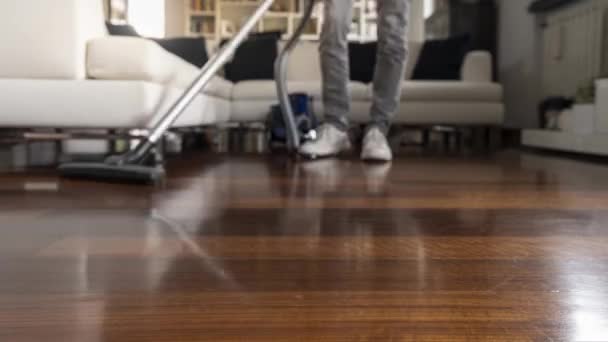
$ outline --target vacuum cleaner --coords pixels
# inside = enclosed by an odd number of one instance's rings
[[[163,180],[165,176],[165,171],[161,155],[160,145],[165,134],[201,91],[231,58],[239,47],[243,43],[259,21],[269,11],[275,0],[264,0],[233,38],[226,44],[204,65],[199,74],[192,83],[150,130],[148,135],[139,140],[137,146],[125,154],[107,157],[104,162],[97,163],[85,162],[75,162],[65,163],[59,166],[59,172],[62,177],[114,182],[155,184]],[[289,54],[297,44],[312,14],[315,5],[314,0],[306,0],[302,20],[278,57],[275,64],[275,80],[281,109],[284,119],[287,137],[287,147],[290,152],[295,152],[299,147],[302,137],[297,125],[291,105],[287,85],[287,70]]]

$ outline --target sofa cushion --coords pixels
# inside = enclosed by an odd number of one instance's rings
[[[151,39],[154,41],[166,50],[178,56],[193,65],[199,68],[203,67],[207,62],[209,58],[207,50],[206,40],[203,38],[195,37],[181,37],[179,38],[173,38]]]
[[[312,41],[301,41],[294,49],[290,55],[288,70],[288,80],[293,81],[319,81],[323,78],[320,64],[319,47],[319,43]],[[412,41],[408,43],[408,61],[406,66],[405,79],[411,79],[413,74],[414,69],[424,43],[417,41]],[[284,48],[285,42],[279,42],[279,49]]]
[[[399,110],[396,114],[393,122],[397,124],[430,125],[502,125],[504,121],[504,105],[499,102],[489,102],[445,101],[409,102],[402,102]]]
[[[377,42],[370,42],[368,43],[349,43],[348,50],[349,48],[349,58],[350,80],[366,83],[371,83],[373,80],[376,66],[377,46]]]
[[[411,102],[402,102],[392,121],[394,124],[417,125],[502,125],[504,118],[504,105],[501,103],[451,101],[439,102],[430,101],[422,102]],[[369,122],[369,102],[353,102],[351,106],[351,110],[349,118],[352,123],[364,123]],[[315,112],[323,114],[323,109],[321,104],[315,104]]]
[[[493,72],[493,62],[491,53],[487,51],[473,51],[468,53],[464,61],[461,72],[461,80],[468,82],[492,82],[494,77]]]
[[[235,84],[232,93],[232,98],[237,101],[246,100],[272,100],[277,101],[277,96],[276,85],[274,81],[244,81]],[[321,99],[321,81],[289,81],[288,88],[290,93],[298,92],[307,94],[317,99]],[[350,82],[349,86],[351,94],[352,100],[369,100],[371,94],[368,86],[359,82]]]
[[[278,51],[278,41],[281,35],[280,32],[269,32],[250,35],[247,41],[246,41],[238,47],[231,62],[224,67],[226,79],[235,82],[250,80],[261,80],[274,79],[274,66]]]
[[[89,41],[88,48],[87,70],[89,78],[108,80],[137,80],[169,85],[182,89],[187,88],[198,74],[200,70],[189,63],[163,49],[157,43],[145,39],[129,37],[108,37]],[[227,99],[231,98],[232,88],[232,83],[216,76],[203,92],[207,94]]]
[[[417,80],[456,80],[460,79],[461,70],[465,56],[470,49],[470,35],[463,35],[442,40],[429,40],[425,42],[415,67],[412,79]]]
[[[215,76],[203,91],[205,94],[217,97],[224,99],[231,99],[232,95],[233,87],[233,83],[219,76]]]
[[[90,78],[113,80],[141,80],[164,84],[171,83],[178,87],[184,88],[192,81],[196,74],[197,69],[192,65],[184,61],[180,58],[167,52],[154,42],[145,39],[132,37],[119,37],[118,36],[91,40],[88,45],[87,71]]]
[[[200,68],[208,61],[208,53],[205,39],[202,37],[180,37],[176,38],[148,38],[157,43],[166,50],[178,56],[188,62]],[[122,36],[143,38],[135,29],[132,25],[120,24],[114,24],[110,22],[106,22],[106,26],[109,34],[113,36]]]
[[[403,84],[401,98],[402,101],[422,102],[426,101],[443,102],[453,101],[474,102],[501,102],[503,98],[503,90],[501,85],[496,83],[482,82],[443,81],[405,81]]]

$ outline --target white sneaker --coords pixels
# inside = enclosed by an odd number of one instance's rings
[[[313,141],[307,142],[300,147],[299,153],[310,158],[327,157],[338,155],[340,153],[351,149],[351,143],[347,132],[342,131],[330,124],[322,124],[317,130],[318,138]]]
[[[392,160],[393,158],[392,152],[387,140],[386,136],[381,132],[379,128],[373,126],[366,134],[363,140],[363,144],[361,158],[366,161],[377,161],[388,162]]]

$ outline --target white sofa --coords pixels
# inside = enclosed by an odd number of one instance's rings
[[[138,38],[106,36],[101,0],[1,0],[0,5],[0,38],[4,52],[0,59],[0,128],[115,129],[146,128],[155,121],[153,114],[169,105],[197,74],[198,69],[164,50],[154,42]],[[395,120],[397,124],[420,125],[434,124],[495,126],[503,123],[502,86],[492,82],[491,56],[484,52],[472,52],[466,57],[460,81],[409,81],[421,47],[421,43],[410,43],[410,61],[404,82],[401,108]],[[230,122],[248,123],[264,121],[271,105],[277,102],[274,81],[247,81],[233,84],[218,76],[195,100],[174,126],[180,127],[214,125]],[[321,92],[319,59],[317,43],[303,41],[293,53],[289,68],[290,91],[305,91],[320,100]],[[353,101],[352,121],[359,122],[367,119],[372,96],[371,85],[353,82],[350,84]],[[322,113],[321,101],[315,101],[316,113]]]
[[[139,128],[149,126],[155,120],[151,116],[159,106],[168,106],[195,75],[197,70],[177,57],[167,52],[151,41],[133,38],[107,37],[101,0],[1,0],[0,5],[0,41],[3,45],[3,53],[0,57],[0,127],[39,128]],[[229,120],[231,107],[231,85],[218,78],[207,92],[198,96],[175,126],[194,126],[207,125]]]
[[[411,42],[409,46],[410,56],[404,80],[400,109],[395,118],[395,124],[414,125],[435,125],[496,126],[502,125],[504,117],[503,90],[501,85],[492,81],[492,58],[488,52],[480,51],[471,52],[466,56],[459,81],[412,81],[411,77],[422,47],[421,42]],[[300,43],[291,55],[288,78],[290,91],[307,93],[316,98],[315,105],[316,113],[323,113],[321,97],[321,73],[318,50],[318,43],[305,41]],[[276,91],[272,81],[245,81],[235,84],[232,93],[232,109],[231,120],[242,122],[263,120],[268,111],[269,106],[276,102]],[[350,90],[352,99],[351,118],[352,122],[364,122],[368,120],[373,92],[371,85],[358,82],[350,82]]]

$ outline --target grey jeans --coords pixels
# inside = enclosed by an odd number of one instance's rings
[[[378,43],[377,60],[373,82],[373,101],[371,109],[371,123],[379,127],[385,134],[389,130],[391,119],[397,110],[400,102],[401,85],[404,74],[407,55],[407,30],[409,6],[410,0],[377,0],[378,12]],[[323,79],[323,101],[326,121],[345,131],[348,127],[348,118],[351,100],[348,86],[350,77],[349,67],[348,42],[347,38],[352,20],[353,14],[353,0],[325,0],[325,18],[321,38],[320,50]]]

